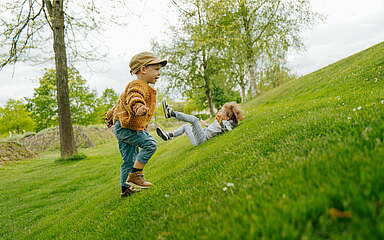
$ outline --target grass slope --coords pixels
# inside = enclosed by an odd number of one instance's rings
[[[15,164],[8,164],[0,169],[0,236],[4,239],[330,239],[384,239],[384,42],[373,47],[271,91],[246,104],[247,119],[232,132],[210,140],[199,147],[190,146],[186,137],[160,144],[155,156],[146,169],[146,177],[155,183],[154,188],[125,199],[120,199],[118,181],[120,158],[116,143],[112,142],[86,151],[88,158],[80,161],[55,162],[55,154],[47,154],[42,158]],[[234,183],[233,187],[223,190],[227,183]],[[339,209],[339,214],[332,212],[332,208]]]

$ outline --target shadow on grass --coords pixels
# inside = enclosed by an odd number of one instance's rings
[[[62,158],[62,157],[55,160],[55,163],[64,164],[66,164],[79,161],[87,158],[88,157],[84,154],[77,154],[72,156],[71,156],[67,158]]]

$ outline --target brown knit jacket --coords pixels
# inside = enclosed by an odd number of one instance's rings
[[[122,127],[134,130],[143,130],[147,128],[148,124],[152,117],[154,113],[156,104],[156,91],[145,82],[141,80],[134,80],[127,85],[124,91],[120,96],[117,104],[111,110],[110,114],[113,114],[113,124],[117,120],[119,120]],[[149,109],[146,115],[142,116],[136,116],[135,112],[142,105],[146,105]]]

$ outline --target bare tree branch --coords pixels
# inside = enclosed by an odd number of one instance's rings
[[[53,18],[54,17],[53,13],[53,9],[52,4],[50,0],[42,0],[45,2],[49,16],[51,17],[49,18]]]
[[[44,16],[51,30],[53,31],[53,29],[51,21],[49,18],[45,9],[46,1],[43,1],[43,8]],[[48,10],[48,7],[47,8]]]
[[[20,54],[26,49],[30,39],[33,34],[30,31],[30,26],[36,19],[41,13],[44,7],[43,4],[40,8],[37,14],[33,15],[33,10],[34,4],[37,1],[33,1],[29,0],[29,6],[28,13],[27,17],[23,20],[21,20],[21,18],[22,12],[20,12],[19,16],[18,16],[16,28],[21,25],[21,26],[16,32],[13,36],[11,40],[11,47],[9,51],[9,57],[4,61],[0,64],[0,70],[7,64],[16,62]],[[19,46],[20,37],[22,36],[24,30],[25,32],[26,30],[26,37],[20,47]],[[22,10],[24,7],[24,5],[28,2],[25,0],[23,3]]]
[[[186,14],[190,16],[193,15],[193,14],[187,11],[181,7],[179,5],[175,0],[172,0],[172,2],[180,11],[185,13]]]

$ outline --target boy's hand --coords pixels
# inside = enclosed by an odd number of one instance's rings
[[[209,125],[205,120],[200,120],[201,124],[206,127]]]
[[[136,115],[139,116],[143,116],[147,114],[147,112],[149,109],[147,106],[143,105],[136,110]]]

